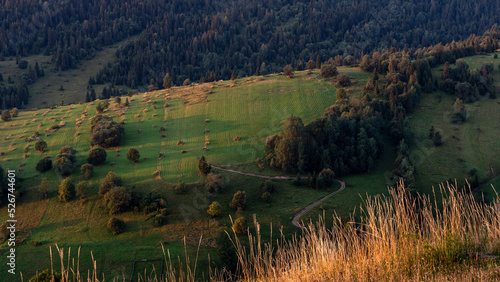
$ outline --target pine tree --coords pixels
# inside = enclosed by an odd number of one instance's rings
[[[316,62],[316,69],[321,69],[321,60],[320,55],[317,55]]]
[[[171,88],[173,84],[171,80],[170,75],[168,72],[164,77],[163,80],[163,87],[166,89]]]

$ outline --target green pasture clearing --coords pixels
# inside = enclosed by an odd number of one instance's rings
[[[410,118],[412,129],[415,135],[415,141],[411,154],[416,165],[417,173],[417,185],[422,192],[431,193],[433,185],[436,189],[439,184],[445,182],[450,178],[463,184],[471,169],[477,168],[480,182],[486,182],[493,176],[498,174],[500,170],[500,126],[500,104],[497,99],[490,99],[482,96],[479,101],[466,105],[467,115],[467,121],[462,124],[451,124],[451,116],[453,112],[453,105],[456,98],[451,95],[438,91],[431,94],[423,94],[416,109]],[[495,64],[494,78],[496,86],[500,85],[500,72],[492,55],[478,55],[462,59],[470,65],[470,69],[479,68],[485,63],[491,63]],[[435,147],[428,137],[431,125],[443,135],[443,146]],[[442,66],[434,68],[434,75],[440,79]]]

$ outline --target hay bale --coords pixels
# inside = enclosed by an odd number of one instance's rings
[[[148,109],[143,109],[142,113],[143,112],[144,113],[148,112]]]
[[[134,118],[139,118],[140,116],[140,114],[136,114],[135,116],[134,114]]]
[[[165,154],[160,152],[158,155],[158,160],[162,160],[160,159],[164,158],[165,155],[163,155]]]
[[[81,134],[78,132],[76,132],[74,136],[75,137],[77,137]]]
[[[204,122],[205,125],[209,123],[210,121],[210,119],[205,119]]]
[[[209,139],[205,139],[205,146],[210,145],[210,141],[211,142]]]
[[[157,171],[153,172],[153,178],[157,179],[161,179],[160,173],[162,172],[159,170],[155,170]]]
[[[233,138],[233,141],[240,141],[241,139],[241,138],[237,136]]]
[[[47,137],[51,135],[47,133],[46,135],[45,133],[45,137]]]
[[[32,119],[31,122],[36,122],[37,119],[35,118],[36,119]]]
[[[209,129],[205,129],[203,133],[204,135],[205,133],[205,135],[209,133],[211,131]]]
[[[184,143],[182,140],[179,140],[177,143],[177,145],[181,146],[185,144]]]
[[[184,150],[180,153],[184,154],[187,153],[187,152],[188,151]]]
[[[152,117],[156,117],[157,115],[158,114],[153,114]]]

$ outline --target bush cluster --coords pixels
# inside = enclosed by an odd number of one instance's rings
[[[92,119],[91,126],[91,138],[90,145],[93,146],[97,145],[106,148],[119,146],[121,144],[124,134],[124,130],[123,126],[113,121],[113,118],[108,116],[102,115],[97,115]]]

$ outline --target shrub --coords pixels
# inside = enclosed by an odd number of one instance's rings
[[[71,174],[73,170],[74,165],[72,161],[75,158],[70,155],[57,155],[55,160],[53,164],[54,169],[59,175],[63,176],[67,176]]]
[[[290,65],[286,65],[283,70],[283,74],[289,78],[293,78],[294,74],[294,71],[292,66]]]
[[[65,146],[64,146],[59,150],[58,154],[61,155],[69,155],[74,157],[76,153],[76,151],[71,147],[67,145]],[[74,160],[73,158],[72,160]]]
[[[350,85],[351,83],[349,76],[345,74],[340,74],[338,75],[337,76],[337,85],[341,87],[344,87]]]
[[[138,150],[132,147],[131,149],[130,147],[127,153],[127,159],[128,159],[134,162],[138,162],[140,158],[140,154]]]
[[[188,78],[184,80],[183,85],[183,86],[187,86],[191,85],[191,82],[189,78]]]
[[[61,183],[59,187],[59,199],[64,202],[67,202],[74,198],[75,194],[75,187],[73,183],[71,182],[69,178],[65,178]]]
[[[55,271],[53,272],[49,269],[45,269],[45,270],[32,277],[29,281],[30,282],[58,282],[62,281],[62,274]]]
[[[39,193],[41,194],[42,198],[47,199],[49,196],[49,186],[48,179],[45,177],[44,177],[41,182],[41,184],[38,189]]]
[[[48,158],[43,158],[38,162],[36,166],[36,170],[42,173],[43,173],[51,169],[52,169],[52,160],[51,160]]]
[[[18,111],[17,107],[14,107],[11,111],[10,113],[12,117],[17,117],[19,113],[19,109]]]
[[[316,65],[314,61],[313,60],[309,60],[306,64],[306,68],[309,70],[313,70],[314,69]]]
[[[47,148],[47,144],[44,140],[40,139],[35,143],[35,148],[37,151],[41,151],[42,152]]]
[[[105,176],[105,180],[107,180],[111,182],[115,185],[117,186],[121,186],[122,185],[122,181],[121,177],[117,175],[117,174],[112,171],[109,171],[106,177]]]
[[[83,181],[82,181],[78,183],[77,184],[75,188],[76,192],[76,196],[80,199],[82,199],[84,198],[86,193],[86,189],[87,183]]]
[[[201,156],[201,157],[198,164],[197,163],[197,167],[201,175],[206,175],[210,172],[211,168],[211,167],[206,161],[205,157],[203,156]]]
[[[219,174],[209,173],[206,178],[205,182],[205,186],[208,192],[211,193],[219,193],[223,192],[226,186],[226,182],[224,178],[220,175]]]
[[[114,147],[120,145],[122,141],[124,133],[124,129],[123,126],[113,121],[114,120],[110,117],[102,115],[97,115],[92,119],[91,126],[91,138],[90,145],[93,146],[98,145],[105,148]]]
[[[328,169],[323,169],[319,174],[316,181],[316,188],[319,189],[327,188],[332,186],[335,180],[335,175],[333,171],[331,169],[327,168]]]
[[[185,182],[183,182],[179,181],[178,185],[174,188],[175,193],[180,194],[186,194],[187,192],[187,191],[186,187]]]
[[[248,231],[248,226],[246,218],[242,217],[240,217],[236,219],[232,226],[233,230],[238,234],[242,235],[246,235]]]
[[[125,226],[125,224],[123,220],[116,218],[112,217],[108,222],[107,227],[110,232],[114,235],[117,235],[123,233]]]
[[[321,67],[320,73],[321,77],[326,78],[330,78],[336,76],[338,73],[336,66],[335,66],[332,64],[323,64]]]
[[[246,209],[248,198],[248,197],[245,192],[246,191],[237,191],[233,196],[232,200],[229,206],[234,210],[242,210]]]
[[[263,193],[260,198],[261,198],[262,201],[266,203],[269,203],[271,199],[271,195],[270,193],[266,191],[266,192]]]
[[[110,214],[115,214],[120,213],[124,211],[129,207],[131,200],[131,195],[122,187],[112,187],[104,196],[104,206]]]
[[[102,148],[98,146],[94,146],[89,152],[87,158],[87,162],[92,165],[96,165],[97,166],[102,164],[106,161],[107,155],[106,151]]]
[[[153,225],[158,227],[161,226],[166,225],[168,220],[167,217],[161,214],[157,214],[153,219]]]
[[[99,186],[99,195],[103,196],[109,192],[109,191],[113,188],[117,186],[112,182],[108,180],[104,179]]]
[[[94,168],[93,165],[89,164],[85,164],[80,167],[81,172],[82,176],[87,179],[90,179],[93,173]]]
[[[8,110],[4,110],[2,113],[2,119],[4,122],[8,122],[12,117],[10,114],[10,112]]]
[[[99,102],[98,103],[96,106],[96,110],[99,114],[105,112],[103,111],[109,107],[109,103],[108,100],[104,100]]]
[[[209,205],[209,209],[207,211],[208,214],[213,217],[216,217],[221,214],[222,210],[221,206],[218,202],[214,201]]]

